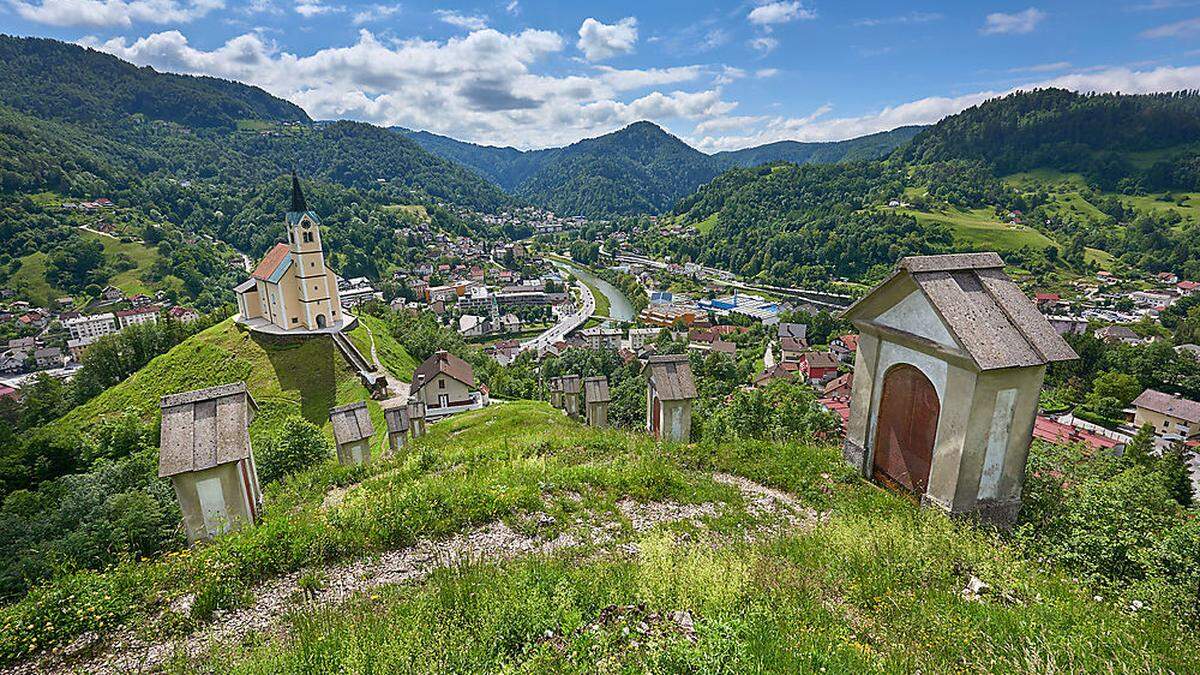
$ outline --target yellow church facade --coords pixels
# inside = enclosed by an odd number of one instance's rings
[[[239,311],[238,322],[251,328],[273,333],[338,331],[354,320],[343,312],[338,292],[338,278],[325,264],[318,214],[307,208],[297,177],[293,173],[292,204],[286,215],[287,243],[278,243],[266,254],[249,279],[235,288]]]

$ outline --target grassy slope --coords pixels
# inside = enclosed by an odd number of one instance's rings
[[[94,239],[100,241],[104,247],[106,258],[111,259],[120,253],[124,253],[136,264],[135,268],[121,272],[112,278],[109,283],[129,294],[152,292],[151,286],[142,280],[158,257],[157,251],[142,244],[131,242],[125,243],[113,238],[82,230],[78,233],[85,239]],[[32,301],[38,304],[46,305],[55,298],[70,295],[66,291],[51,286],[45,279],[45,274],[48,257],[45,253],[36,252],[21,258],[22,264],[18,272],[11,277],[9,284],[14,288],[22,288],[27,289]]]
[[[533,512],[553,515],[547,539],[579,519],[616,518],[613,545],[495,564],[459,564],[414,584],[384,587],[337,607],[316,610],[298,603],[280,631],[216,645],[193,667],[216,672],[406,671],[573,672],[665,670],[827,672],[1175,670],[1183,673],[1200,667],[1192,638],[1152,611],[1131,615],[1113,602],[1099,602],[1064,575],[1029,562],[993,537],[851,478],[834,448],[740,442],[714,447],[658,446],[643,435],[583,429],[543,403],[507,403],[440,422],[403,457],[362,468],[320,467],[271,489],[261,525],[181,555],[84,575],[31,594],[25,601],[0,611],[0,655],[18,653],[30,635],[14,626],[49,624],[41,643],[68,640],[80,631],[133,622],[156,634],[190,625],[189,620],[159,609],[181,594],[237,599],[238,589],[278,573],[405,546],[423,537],[441,537],[498,519],[526,532]],[[753,545],[742,540],[754,523],[739,492],[708,479],[712,469],[733,472],[793,493],[802,503],[827,514],[815,528]],[[621,499],[729,506],[715,516],[634,532],[616,506]],[[694,643],[671,629],[649,638],[638,635],[638,619],[596,623],[605,606],[645,603],[645,612],[691,611],[697,629]],[[960,592],[971,574],[986,580],[993,590],[978,602],[963,599]],[[322,506],[327,489],[351,486],[337,506]],[[622,541],[637,546],[638,556],[620,555]]]
[[[358,314],[359,324],[348,334],[351,340],[364,356],[371,360],[371,338],[373,334],[377,355],[380,361],[395,377],[407,381],[411,380],[414,370],[419,364],[392,336],[386,325],[381,319],[365,314]]]
[[[1036,249],[1043,249],[1057,245],[1053,240],[1035,229],[1024,225],[1012,226],[997,219],[990,209],[969,209],[949,208],[941,211],[925,212],[912,209],[897,209],[898,212],[913,216],[922,224],[931,223],[945,224],[950,227],[957,243],[1001,252],[1015,250],[1025,246]]]
[[[259,413],[250,430],[255,441],[273,432],[287,415],[298,414],[331,433],[327,412],[331,407],[369,398],[367,393],[328,337],[283,343],[244,332],[228,320],[193,337],[157,358],[136,374],[55,422],[51,427],[64,431],[86,431],[106,415],[128,409],[148,419],[157,415],[161,395],[244,380],[259,405]],[[377,331],[377,343],[396,365],[412,359],[383,331]],[[382,415],[376,402],[368,401],[377,430],[374,447],[381,448],[386,435]]]

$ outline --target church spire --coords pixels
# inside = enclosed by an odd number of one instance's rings
[[[306,204],[301,188],[300,183],[295,170],[293,168],[292,173],[292,181],[291,212],[303,213],[308,210]]]

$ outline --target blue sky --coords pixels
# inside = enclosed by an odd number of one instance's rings
[[[650,118],[706,152],[779,140],[836,140],[915,123],[926,123],[1016,88],[1051,84],[1081,90],[1137,92],[1200,88],[1200,0],[877,2],[778,0],[663,2],[545,2],[513,0],[456,3],[301,0],[0,0],[0,32],[51,37],[86,44],[161,70],[208,74],[255,84],[301,105],[316,119],[346,118],[425,129],[472,141],[525,148],[564,144]]]

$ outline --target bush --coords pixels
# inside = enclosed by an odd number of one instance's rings
[[[318,427],[299,416],[291,416],[283,422],[277,435],[256,453],[256,462],[260,479],[264,483],[273,482],[295,472],[314,466],[329,457],[332,451],[332,445]]]

